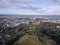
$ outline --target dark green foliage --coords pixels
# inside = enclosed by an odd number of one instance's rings
[[[40,27],[39,30],[40,34],[38,35],[39,38],[40,39],[39,35],[43,34],[42,35],[42,36],[46,36],[51,37],[49,38],[53,40],[57,42],[55,43],[58,45],[60,45],[60,29],[59,29],[55,27],[59,24],[49,23],[43,23],[38,27]]]
[[[34,36],[38,37],[38,38],[44,45],[48,45],[47,44],[45,44],[49,42],[50,43],[51,41],[55,43],[57,44],[55,45],[57,45],[60,45],[60,29],[55,27],[60,24],[50,23],[41,23],[41,24],[36,26],[31,23],[27,25],[25,24],[21,24],[15,27],[7,28],[9,27],[2,29],[4,28],[0,28],[1,31],[0,32],[2,33],[3,39],[1,39],[0,44],[1,45],[14,45],[15,42],[19,40],[19,39],[25,35],[36,35]],[[7,38],[5,35],[9,35],[11,36]],[[48,41],[48,42],[47,42],[47,41]],[[50,45],[51,45],[51,44],[50,44]],[[55,44],[53,44],[54,45]]]

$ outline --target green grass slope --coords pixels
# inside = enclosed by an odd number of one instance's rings
[[[41,43],[36,36],[32,35],[26,35],[20,39],[17,43],[17,45],[43,45]]]

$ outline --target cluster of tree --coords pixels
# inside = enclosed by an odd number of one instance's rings
[[[51,39],[55,41],[56,41],[56,45],[60,45],[60,29],[56,27],[58,24],[52,23],[42,23],[37,27],[38,31],[38,37],[41,41],[41,36],[43,41],[43,38],[46,36],[50,37],[48,38]]]
[[[4,29],[0,29],[2,30],[2,36],[5,38],[2,38],[1,42],[0,40],[0,45],[11,45],[22,37],[22,36],[27,35],[36,35],[34,36],[38,37],[39,40],[43,42],[47,41],[45,39],[51,40],[50,41],[50,43],[52,39],[53,40],[55,41],[57,45],[60,45],[60,29],[59,29],[55,27],[56,25],[57,24],[49,23],[41,23],[41,24],[37,26],[32,24],[32,23],[28,24],[27,25],[25,24],[21,24],[15,27],[8,28]],[[10,35],[10,37],[8,38],[4,37],[4,35]]]
[[[36,30],[34,25],[30,25],[29,23],[27,26],[26,24],[21,24],[15,27],[10,27],[11,28],[7,27],[7,28],[0,29],[3,31],[1,33],[2,34],[2,40],[0,41],[0,45],[11,45],[13,42],[15,42],[18,38],[21,38],[22,36],[24,36],[24,35],[31,35],[34,34],[34,31]],[[9,35],[6,37],[6,35]],[[9,37],[8,36],[9,36]],[[7,38],[8,37],[8,38]]]

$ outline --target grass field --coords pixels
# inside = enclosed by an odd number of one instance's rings
[[[26,35],[20,39],[19,40],[17,44],[18,45],[42,45],[38,38],[36,36],[32,35]]]

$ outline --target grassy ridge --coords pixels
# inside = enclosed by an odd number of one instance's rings
[[[41,45],[41,43],[37,37],[33,35],[26,35],[24,36],[20,39],[18,40],[17,45]]]

